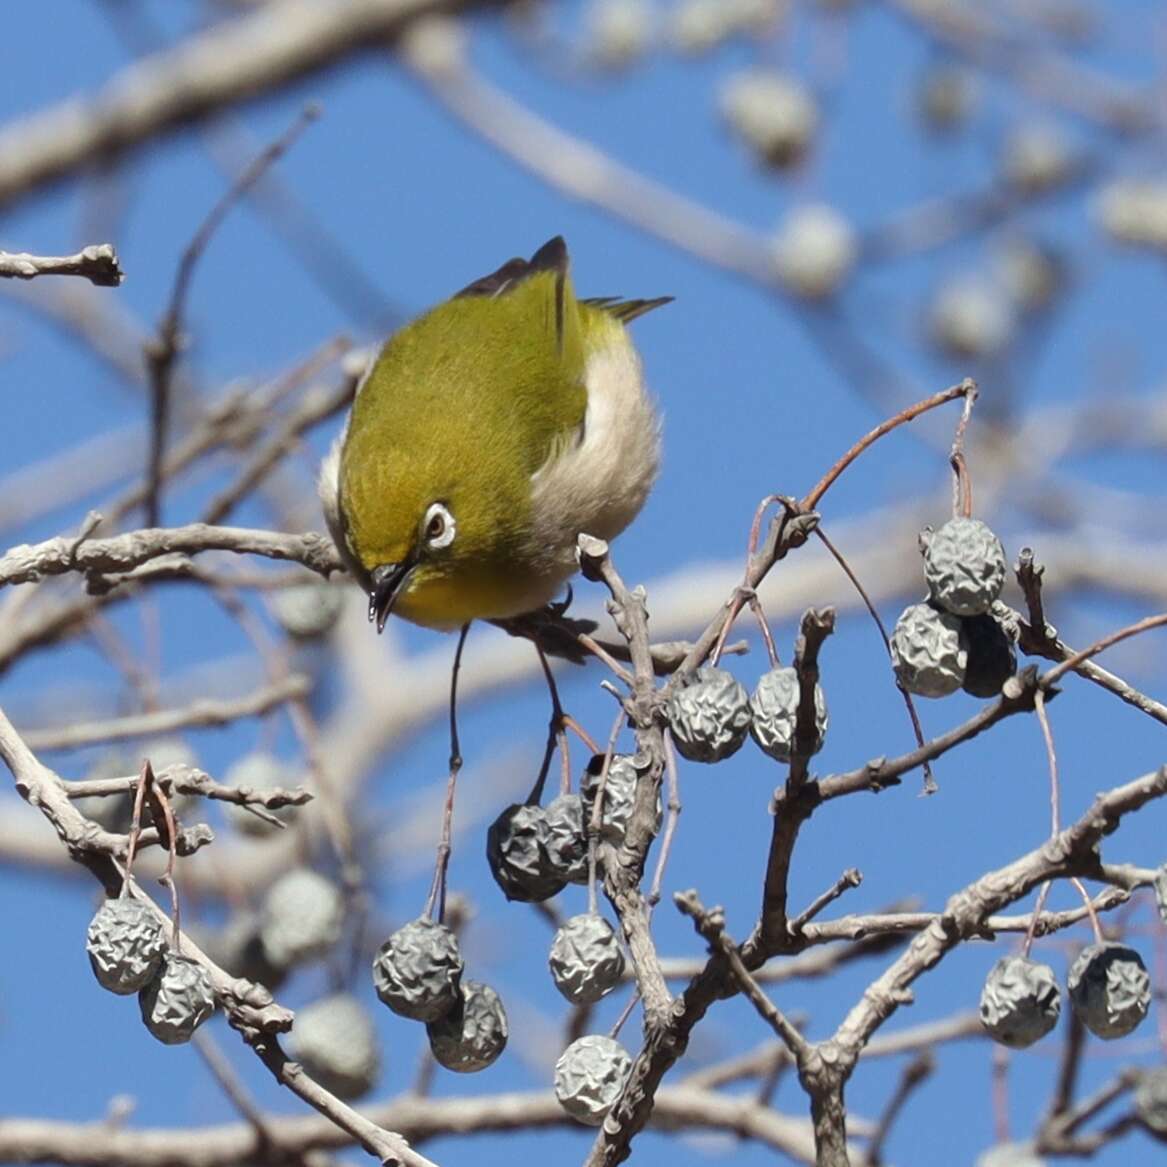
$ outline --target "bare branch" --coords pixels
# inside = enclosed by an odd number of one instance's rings
[[[96,286],[117,287],[124,279],[115,250],[111,244],[89,245],[74,255],[55,257],[0,251],[0,278],[13,278],[27,280],[46,275],[78,276],[87,279]]]
[[[75,1167],[221,1167],[225,1163],[248,1161],[257,1151],[254,1128],[243,1122],[186,1128],[120,1129],[102,1124],[61,1122],[27,1118],[0,1118],[0,1154],[6,1163],[56,1162]],[[405,1094],[389,1102],[367,1108],[368,1117],[381,1127],[396,1130],[415,1143],[443,1136],[523,1130],[578,1129],[549,1090],[452,1098]],[[723,1131],[758,1143],[803,1164],[814,1164],[814,1150],[809,1123],[745,1101],[692,1086],[661,1089],[653,1122],[658,1129],[673,1131]],[[351,1146],[354,1137],[324,1117],[280,1115],[265,1116],[273,1137],[273,1153],[287,1157]]]
[[[262,530],[216,527],[198,523],[176,528],[147,528],[112,537],[79,542],[73,538],[59,536],[39,544],[15,546],[0,558],[0,586],[32,582],[46,576],[78,572],[90,576],[126,572],[159,557],[176,553],[193,554],[217,550],[295,561],[325,576],[341,567],[331,538],[312,532],[297,536]]]
[[[25,742],[34,750],[72,749],[97,743],[153,736],[184,729],[218,727],[244,718],[264,716],[281,705],[306,695],[311,690],[311,680],[306,675],[293,674],[238,699],[199,698],[182,708],[158,711],[89,723],[74,722],[64,726],[28,730],[24,732]]]
[[[54,182],[98,164],[108,164],[114,154],[131,150],[234,104],[271,92],[362,50],[380,48],[400,35],[410,22],[428,14],[489,6],[492,0],[348,0],[342,5],[319,5],[310,0],[283,0],[254,8],[245,15],[212,26],[175,47],[144,59],[114,77],[92,97],[72,99],[9,125],[0,132],[0,205],[6,206]]]

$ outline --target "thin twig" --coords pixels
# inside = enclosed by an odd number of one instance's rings
[[[799,506],[803,511],[814,511],[825,494],[844,471],[868,448],[882,437],[926,412],[957,398],[967,399],[976,393],[976,383],[967,377],[961,383],[905,408],[876,427],[857,442],[840,458],[802,500]]]
[[[1109,634],[1086,648],[1074,654],[1051,669],[1040,679],[1041,686],[1048,691],[1065,673],[1072,670],[1093,656],[1119,642],[1152,629],[1167,625],[1167,613],[1161,613],[1143,619]]]
[[[892,1128],[901,1111],[913,1093],[935,1071],[935,1057],[926,1050],[916,1055],[903,1070],[895,1090],[885,1106],[875,1134],[867,1145],[864,1161],[866,1167],[879,1167],[883,1162],[883,1149]]]
[[[839,565],[856,590],[876,625],[890,660],[892,654],[889,635],[876,607],[848,562],[823,531],[821,525],[816,527],[814,533]],[[897,684],[897,689],[904,702],[918,747],[923,747],[925,743],[922,725],[911,694],[902,686]],[[924,761],[922,765],[924,776],[924,792],[931,794],[938,789],[929,761]]]
[[[146,358],[151,389],[150,448],[146,478],[145,521],[148,527],[158,526],[160,517],[160,493],[163,480],[163,467],[169,427],[171,380],[174,365],[182,344],[182,322],[195,266],[227,214],[249,188],[284,154],[319,113],[315,106],[308,106],[300,113],[291,127],[261,152],[249,166],[244,169],[207,215],[184,250],[177,269],[168,304],[154,337],[146,344]]]
[[[813,900],[810,905],[790,922],[790,930],[796,933],[802,930],[804,926],[814,919],[828,906],[848,890],[858,887],[862,881],[862,874],[855,868],[850,868],[843,872],[835,884]]]

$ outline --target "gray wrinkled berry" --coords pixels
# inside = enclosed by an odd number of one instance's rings
[[[271,606],[274,617],[288,635],[297,639],[311,639],[328,633],[336,622],[343,608],[344,596],[340,588],[324,581],[314,581],[276,590],[271,595]]]
[[[809,204],[792,210],[784,217],[772,242],[773,254],[779,276],[786,288],[794,294],[810,300],[823,300],[837,292],[851,272],[858,255],[858,244],[855,229],[835,208],[825,204]]]
[[[588,842],[585,824],[583,800],[579,794],[569,793],[558,796],[546,806],[544,817],[547,831],[546,852],[550,870],[559,878],[571,883],[586,883],[588,875]]]
[[[1157,869],[1153,886],[1159,915],[1162,922],[1167,924],[1167,863]]]
[[[789,761],[792,752],[800,695],[799,677],[795,669],[779,667],[763,675],[750,699],[751,724],[750,732],[754,740],[765,753],[779,761]],[[815,735],[810,754],[818,753],[823,744],[828,724],[828,714],[822,688],[815,684]]]
[[[905,690],[918,696],[939,698],[955,692],[963,682],[967,664],[967,649],[960,620],[947,612],[938,611],[925,602],[907,607],[897,621],[891,640],[891,654],[896,676]]]
[[[976,1167],[1046,1167],[1046,1161],[1035,1154],[1032,1144],[1028,1142],[1001,1143],[982,1153],[976,1160]]]
[[[1160,1138],[1167,1139],[1167,1068],[1161,1067],[1146,1071],[1140,1078],[1134,1094],[1135,1109],[1139,1118],[1148,1129]]]
[[[214,932],[202,932],[194,938],[212,960],[233,975],[261,984],[274,992],[287,977],[287,969],[276,966],[267,958],[259,932],[259,919],[253,912],[239,911],[230,917],[224,927]]]
[[[456,937],[448,927],[425,917],[419,917],[395,931],[381,947],[373,963],[373,978],[378,998],[397,1014],[414,1020],[432,1021],[447,1015],[460,1000],[460,984],[464,966]]]
[[[542,902],[556,895],[567,883],[559,876],[548,854],[549,839],[545,813],[539,805],[513,804],[504,810],[489,827],[487,838],[487,859],[494,879],[509,901]]]
[[[633,810],[639,772],[635,755],[614,754],[611,758],[603,789],[603,804],[600,829],[601,838],[617,846],[623,842]],[[581,780],[580,789],[585,815],[591,816],[603,769],[603,755],[597,754],[591,759]],[[654,834],[659,831],[663,817],[658,794],[653,830]]]
[[[128,792],[115,795],[107,796],[90,795],[71,800],[74,808],[106,830],[115,833],[127,833],[131,828],[133,799]],[[114,749],[104,753],[94,761],[85,773],[84,781],[97,781],[124,777],[137,772],[139,766],[131,761],[120,750]]]
[[[639,60],[649,48],[653,36],[654,14],[652,7],[643,0],[595,0],[588,10],[589,56],[601,69],[624,70]]]
[[[1007,956],[998,960],[986,979],[980,999],[980,1015],[982,1023],[994,1040],[1015,1049],[1027,1048],[1050,1032],[1056,1025],[1060,1012],[1060,991],[1052,967],[1021,956]]]
[[[307,1073],[328,1090],[342,1099],[353,1100],[367,1094],[376,1083],[380,1070],[380,1053],[373,1024],[365,1008],[350,994],[337,994],[317,1001],[297,1011],[288,1043],[291,1055],[302,1064]]]
[[[813,140],[818,124],[818,113],[813,98],[798,79],[774,72],[757,70],[733,75],[723,89],[721,100],[722,113],[730,128],[766,165],[778,168],[788,167],[801,160]]]
[[[962,689],[973,696],[983,698],[998,697],[1004,682],[1016,672],[1016,655],[1013,642],[1006,630],[993,615],[987,613],[962,620],[967,649],[967,662]]]
[[[711,667],[702,667],[680,682],[665,705],[665,715],[678,752],[689,760],[707,763],[718,762],[734,754],[743,744],[750,725],[749,694],[727,670]]]
[[[497,1059],[506,1046],[508,1035],[507,1018],[498,994],[487,985],[474,981],[463,981],[461,988],[461,1002],[444,1017],[426,1024],[431,1051],[439,1064],[452,1071],[464,1073],[476,1072],[485,1069]]]
[[[1100,943],[1085,947],[1072,964],[1068,977],[1068,987],[1072,1006],[1084,1025],[1098,1037],[1109,1040],[1122,1037],[1133,1031],[1147,1015],[1150,1002],[1150,978],[1140,956],[1135,950],[1119,943]]]
[[[152,1034],[163,1043],[172,1045],[188,1042],[196,1029],[210,1017],[215,1007],[215,996],[208,976],[202,966],[189,958],[169,952],[156,975],[139,993],[139,1003],[143,1021]]]
[[[232,764],[224,776],[224,784],[253,793],[263,793],[279,787],[286,788],[297,784],[290,781],[287,766],[272,755],[263,751],[256,751],[245,755]],[[264,837],[282,833],[279,828],[261,818],[241,804],[224,803],[225,815],[234,827],[243,833],[255,837]],[[285,823],[293,821],[298,807],[286,806],[269,812]]]
[[[969,518],[954,518],[934,532],[922,538],[925,575],[932,598],[940,606],[954,615],[968,617],[988,612],[999,595],[1004,583],[1007,567],[1005,552],[998,538],[984,522]]]
[[[558,1060],[555,1069],[555,1093],[558,1101],[572,1118],[586,1125],[599,1126],[620,1096],[631,1068],[631,1058],[625,1049],[614,1039],[601,1035],[586,1035],[571,1043]]]
[[[599,915],[589,913],[571,917],[556,933],[550,950],[549,965],[556,986],[567,1000],[575,1004],[590,1004],[599,1000],[619,984],[625,968],[624,957],[614,931],[609,923]]]
[[[260,934],[265,955],[277,968],[286,968],[307,961],[324,953],[340,938],[343,922],[343,899],[339,888],[324,877],[309,869],[298,869],[284,875],[269,888],[263,906]]]
[[[167,947],[161,922],[150,906],[134,898],[106,899],[90,922],[87,933],[86,947],[94,974],[101,985],[109,991],[122,995],[140,991],[156,974]]]

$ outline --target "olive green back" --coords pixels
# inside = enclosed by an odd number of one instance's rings
[[[505,556],[528,527],[531,476],[545,461],[557,442],[570,441],[585,417],[586,401],[581,310],[564,270],[539,270],[523,276],[494,295],[468,294],[444,302],[388,340],[355,402],[341,461],[341,507],[354,547],[366,567],[400,560],[412,547],[427,506],[437,500],[449,506],[459,525],[456,558]]]

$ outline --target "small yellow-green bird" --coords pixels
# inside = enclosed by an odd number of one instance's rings
[[[370,597],[369,615],[380,631],[392,611],[422,626],[453,629],[477,619],[511,618],[544,607],[577,569],[576,540],[581,532],[610,540],[622,531],[641,510],[659,468],[660,422],[626,326],[635,318],[672,300],[577,299],[570,280],[567,244],[556,236],[527,260],[515,257],[412,322],[386,341],[357,390],[348,425],[321,467],[320,490],[328,526],[346,564]]]

